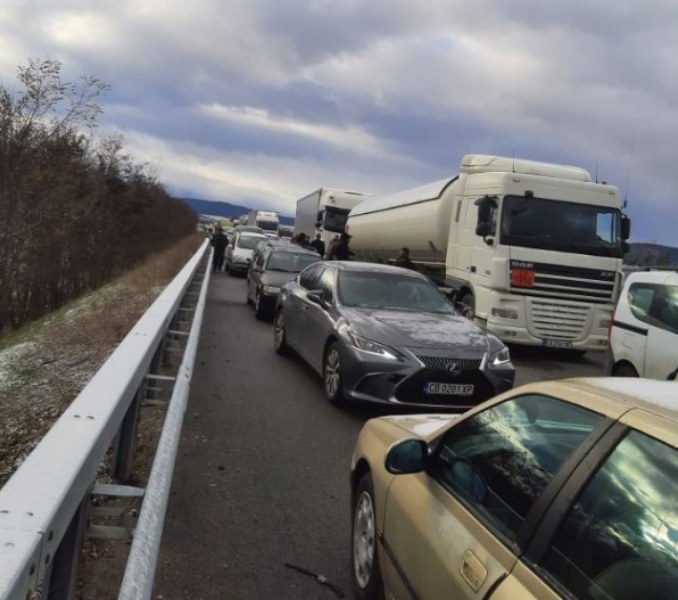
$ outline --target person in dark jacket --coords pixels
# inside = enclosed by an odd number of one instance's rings
[[[342,233],[334,251],[335,257],[338,260],[350,260],[350,257],[355,255],[349,248],[349,240],[353,237],[346,233]]]
[[[409,255],[410,251],[408,247],[402,247],[399,256],[395,260],[394,264],[399,267],[411,269],[416,271],[416,267],[410,259]]]
[[[322,241],[320,233],[316,233],[316,238],[308,245],[313,248],[318,252],[321,257],[324,257],[325,253],[325,243]]]
[[[336,260],[336,247],[339,242],[339,235],[335,235],[330,242],[328,246],[326,258],[329,260]]]
[[[215,229],[215,231],[211,238],[211,244],[214,248],[213,261],[213,271],[220,271],[223,265],[226,247],[228,244],[228,240],[222,228],[219,224]]]

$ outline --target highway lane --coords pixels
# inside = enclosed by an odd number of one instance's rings
[[[284,567],[286,561],[327,576],[350,597],[350,518],[348,472],[349,460],[357,432],[366,419],[379,413],[372,409],[337,410],[325,400],[320,379],[298,359],[277,357],[272,348],[272,324],[255,320],[252,309],[245,304],[245,280],[218,273],[212,277],[197,360],[168,511],[153,597],[168,599],[330,599],[336,597],[331,590],[311,578]],[[519,370],[517,382],[602,373],[603,355],[573,358],[539,349],[514,348],[513,355]]]

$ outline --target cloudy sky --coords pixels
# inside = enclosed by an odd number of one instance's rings
[[[293,214],[296,199],[321,186],[380,193],[402,190],[456,174],[464,153],[497,154],[581,166],[621,189],[633,222],[633,240],[678,245],[678,0],[613,0],[556,2],[545,0],[145,0],[2,0],[0,7],[0,82],[15,85],[17,66],[32,58],[60,59],[65,79],[92,74],[113,86],[103,100],[102,133],[123,133],[126,148],[138,162],[149,162],[171,194],[226,201]]]

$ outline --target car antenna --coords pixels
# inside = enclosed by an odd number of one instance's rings
[[[598,183],[598,162],[596,162],[595,165],[595,183]]]
[[[624,196],[622,207],[624,209],[628,206],[628,192],[630,185],[630,180],[632,168],[632,163],[634,151],[635,141],[635,135],[633,135],[631,141],[631,149],[630,147],[631,155],[631,160],[628,168],[626,181],[625,185]]]
[[[515,173],[515,150],[512,150],[512,172]]]

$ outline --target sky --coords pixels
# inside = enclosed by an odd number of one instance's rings
[[[403,190],[455,175],[464,154],[492,154],[579,166],[620,189],[632,221],[632,241],[678,245],[678,0],[612,0],[555,2],[550,0],[180,0],[2,0],[0,7],[0,82],[7,87],[16,85],[17,65],[48,57],[63,62],[62,78],[73,81],[83,73],[108,82],[98,134],[124,136],[124,148],[139,163],[147,163],[170,194],[245,205],[293,215],[297,199],[322,186],[382,194]]]

